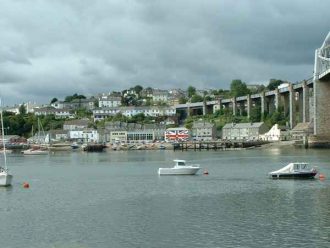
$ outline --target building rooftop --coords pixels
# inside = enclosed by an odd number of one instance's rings
[[[227,123],[223,128],[223,129],[238,128],[257,128],[263,125],[265,123],[261,122],[256,122],[254,123]]]

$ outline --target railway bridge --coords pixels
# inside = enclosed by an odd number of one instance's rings
[[[231,110],[234,115],[240,115],[245,112],[250,118],[252,108],[258,105],[260,108],[262,120],[266,114],[270,114],[282,107],[287,116],[289,116],[289,125],[292,129],[297,123],[304,122],[309,122],[313,123],[314,131],[314,135],[309,138],[309,143],[313,146],[325,146],[330,147],[330,32],[320,48],[316,49],[315,54],[314,74],[312,78],[300,82],[295,84],[289,84],[272,91],[267,91],[262,93],[237,97],[228,99],[221,99],[214,101],[207,101],[195,103],[180,104],[176,105],[176,112],[184,110],[187,116],[197,114],[205,115],[226,108]]]

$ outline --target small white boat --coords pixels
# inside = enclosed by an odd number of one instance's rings
[[[71,144],[71,148],[74,150],[79,148],[80,146],[79,147],[78,143],[74,142]]]
[[[12,175],[8,172],[7,165],[6,153],[7,153],[5,145],[4,136],[4,131],[3,116],[3,112],[1,108],[0,112],[1,130],[1,136],[3,148],[4,166],[5,167],[0,167],[0,186],[10,186],[12,181],[13,175]],[[1,105],[1,98],[0,100],[0,107]]]
[[[307,163],[300,162],[296,162],[294,163],[290,163],[286,166],[278,170],[269,173],[269,176],[274,179],[311,179],[315,177],[318,172],[316,168],[312,167]]]
[[[0,167],[0,186],[10,186],[12,181],[13,176],[10,174],[9,174],[8,170],[2,167]]]
[[[174,160],[175,164],[174,167],[170,168],[159,168],[158,173],[160,175],[195,175],[198,171],[200,169],[199,165],[192,165],[186,164],[186,161],[184,160]]]

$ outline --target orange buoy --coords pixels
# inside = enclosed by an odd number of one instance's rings
[[[206,170],[204,170],[203,174],[206,175],[208,175],[210,173]]]
[[[29,188],[30,187],[29,184],[30,183],[24,182],[23,185],[24,188]]]
[[[325,179],[325,175],[324,174],[320,174],[319,177],[320,180],[324,180]]]

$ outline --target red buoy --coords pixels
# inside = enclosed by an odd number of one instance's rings
[[[23,185],[24,188],[29,188],[30,187],[29,184],[30,183],[24,182]]]
[[[319,177],[320,180],[324,180],[325,179],[325,175],[324,174],[320,174]]]
[[[206,170],[204,170],[203,174],[206,175],[208,175],[210,173]]]

